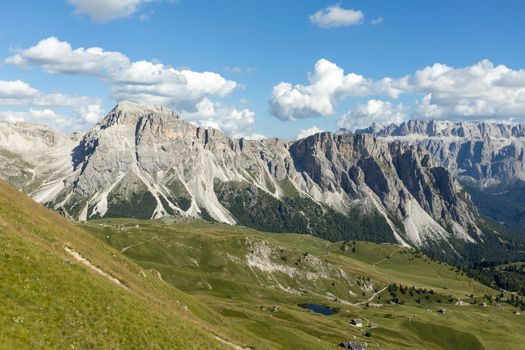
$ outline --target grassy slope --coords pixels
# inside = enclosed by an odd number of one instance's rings
[[[225,321],[220,315],[203,306],[195,299],[159,279],[157,275],[143,269],[99,240],[0,181],[0,349],[9,349],[202,349],[231,348],[216,339],[215,334],[236,343],[255,343],[260,347],[265,345],[233,326],[224,327]],[[83,265],[65,251],[65,247],[73,249],[108,274],[120,281],[125,286],[120,286]]]
[[[519,349],[525,341],[525,322],[521,316],[514,316],[509,306],[498,307],[494,304],[484,307],[477,305],[455,306],[456,299],[471,303],[470,294],[480,301],[484,294],[496,295],[496,292],[455,272],[451,266],[437,263],[422,255],[395,245],[358,242],[354,244],[332,243],[303,235],[261,233],[250,229],[198,222],[167,224],[152,221],[114,220],[92,221],[83,227],[116,248],[145,268],[158,270],[164,280],[189,293],[228,319],[230,323],[250,332],[256,338],[270,339],[274,348],[330,349],[339,341],[355,339],[370,344],[370,348],[407,349]],[[418,296],[398,295],[405,305],[391,305],[384,303],[391,297],[383,288],[393,283],[435,290],[433,295],[421,295],[420,304],[415,300]],[[314,301],[338,309],[338,313],[329,317],[311,313],[296,305]],[[348,321],[354,317],[359,317],[380,325],[371,330],[372,337],[365,337],[365,331],[349,326]],[[446,315],[436,312],[441,308],[447,308]],[[247,263],[250,256],[259,267]],[[375,290],[382,292],[373,298]],[[373,306],[383,302],[383,307]],[[365,304],[370,299],[370,308]]]

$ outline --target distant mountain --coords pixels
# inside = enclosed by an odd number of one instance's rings
[[[368,128],[357,130],[355,134],[370,134],[377,137],[387,138],[388,140],[395,139],[407,144],[416,145],[425,148],[436,162],[448,169],[459,178],[473,181],[480,184],[490,184],[503,183],[515,180],[525,180],[525,124],[507,124],[484,122],[460,122],[429,120],[412,120],[398,125],[392,124],[384,127],[376,124]],[[343,129],[338,133],[344,133]]]
[[[77,143],[77,137],[53,136],[54,142],[48,142],[47,129],[35,126],[33,131],[25,131],[29,126],[11,125],[12,131],[3,133],[3,138],[22,133],[28,141],[40,145],[44,151],[30,153],[9,147],[12,143],[0,141],[9,156],[19,162],[22,175],[6,177],[35,198],[68,216],[82,221],[102,217],[159,218],[169,216],[197,217],[232,224],[237,223],[267,231],[307,233],[334,241],[352,239],[380,242],[396,242],[450,257],[458,257],[467,247],[484,240],[473,205],[446,168],[434,162],[432,149],[428,153],[422,145],[375,137],[371,135],[321,133],[293,142],[270,139],[259,141],[229,138],[215,129],[197,127],[184,121],[176,113],[165,108],[121,102]],[[1,173],[13,172],[18,166],[10,162]]]
[[[468,191],[472,200],[481,213],[506,226],[521,231],[525,231],[525,220],[522,215],[525,211],[525,200],[523,196],[525,189],[525,124],[509,124],[485,122],[461,122],[426,120],[412,120],[398,125],[393,124],[385,126],[375,124],[365,129],[356,130],[356,134],[369,134],[388,141],[396,140],[404,144],[424,148],[438,164],[448,168]],[[345,130],[338,130],[340,134],[349,133]]]
[[[38,201],[43,201],[54,192],[56,187],[60,187],[65,176],[70,176],[72,171],[71,158],[72,150],[77,146],[82,136],[77,133],[67,136],[46,126],[19,122],[11,123],[0,121],[0,177],[12,183],[17,187],[32,195]]]

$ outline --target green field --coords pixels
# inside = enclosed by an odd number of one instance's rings
[[[522,349],[525,342],[525,319],[520,315],[513,315],[514,308],[507,304],[486,300],[485,295],[493,297],[499,293],[457,272],[452,266],[434,261],[420,253],[396,245],[359,242],[332,243],[305,235],[263,233],[242,227],[183,220],[170,222],[110,219],[90,222],[81,226],[134,261],[145,269],[190,295],[228,320],[227,324],[236,326],[250,334],[253,340],[242,345],[258,348],[254,341],[258,339],[270,342],[269,348],[294,349],[333,349],[335,344],[345,340],[353,340],[368,344],[371,349]],[[317,303],[339,311],[330,317],[314,313],[297,306],[304,303]],[[366,320],[363,329],[351,326],[348,322],[354,317]],[[446,313],[438,313],[439,309],[446,309]]]

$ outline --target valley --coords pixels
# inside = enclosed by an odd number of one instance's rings
[[[2,348],[53,348],[57,347],[163,349],[181,348],[254,349],[332,349],[344,340],[367,344],[369,349],[489,349],[497,344],[502,349],[519,349],[524,340],[525,323],[514,307],[505,301],[513,295],[489,288],[467,277],[457,268],[434,260],[412,249],[398,245],[353,241],[330,242],[306,235],[266,233],[247,228],[189,219],[140,220],[134,219],[103,219],[81,224],[73,224],[0,181],[0,254],[3,280],[0,286],[0,300],[5,307],[0,314]],[[302,304],[315,304],[334,311],[330,316],[303,309]],[[351,320],[362,319],[363,327],[351,326]],[[37,331],[41,336],[31,337]]]
[[[187,220],[171,222],[118,219],[94,220],[80,226],[92,234],[120,251],[145,269],[187,293],[254,336],[271,340],[274,348],[332,349],[334,344],[349,340],[370,344],[368,349],[489,349],[497,345],[503,349],[519,349],[523,340],[519,329],[525,330],[525,323],[512,306],[495,300],[499,293],[467,277],[454,267],[433,260],[411,249],[392,244],[378,244],[356,241],[332,243],[304,235],[263,233],[247,228]],[[310,303],[325,306],[337,312],[328,316],[303,309],[301,305]],[[363,328],[351,327],[350,320],[359,318],[365,320]]]

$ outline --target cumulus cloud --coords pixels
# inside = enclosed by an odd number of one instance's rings
[[[343,69],[339,67],[335,64],[325,59],[321,59],[315,64],[314,71],[308,74],[309,85],[303,85],[299,84],[293,85],[289,83],[283,82],[273,87],[270,103],[270,112],[282,120],[291,120],[322,116],[331,116],[334,112],[334,105],[337,99],[347,95],[364,95],[368,94],[370,82],[362,76],[357,74],[352,73],[345,75]]]
[[[27,111],[0,111],[0,119],[6,120],[12,122],[27,122],[32,121],[32,122],[45,120],[55,120],[59,118],[58,114],[56,114],[53,110],[49,109],[42,109],[40,110],[31,108]]]
[[[195,111],[183,111],[184,119],[201,126],[206,127],[212,127],[235,137],[243,137],[247,136],[251,128],[255,122],[255,114],[247,108],[239,109],[223,105],[222,103],[214,102],[206,98],[205,98],[197,104]]]
[[[390,102],[386,101],[371,99],[365,104],[357,104],[340,118],[337,123],[340,128],[344,128],[350,130],[354,130],[358,128],[364,128],[374,123],[382,125],[388,125],[392,123],[398,124],[405,120],[406,114],[405,108],[402,104],[392,105]]]
[[[242,138],[240,137],[250,140],[262,140],[268,138],[264,135],[259,133],[251,133],[249,134],[240,134],[235,137],[240,138]]]
[[[332,5],[315,13],[309,17],[311,23],[317,26],[324,28],[332,28],[337,27],[357,25],[362,23],[364,19],[364,13],[358,10],[349,9],[345,9],[337,5]]]
[[[142,5],[153,1],[155,0],[66,0],[75,7],[74,13],[76,14],[89,16],[93,21],[100,22],[105,22],[121,18],[128,17],[138,11]]]
[[[342,68],[322,58],[316,64],[313,72],[308,75],[309,84],[305,85],[298,84],[294,85],[284,82],[274,86],[269,103],[271,113],[280,119],[285,120],[334,115],[335,103],[349,97],[363,96],[397,98],[403,95],[416,96],[417,100],[413,113],[413,117],[452,118],[461,118],[465,117],[481,119],[520,117],[525,109],[525,71],[511,69],[503,65],[495,65],[487,59],[466,67],[456,68],[441,64],[434,64],[412,74],[399,78],[386,77],[378,80],[369,79],[355,73],[345,74]]]
[[[197,72],[187,69],[178,69],[159,63],[144,60],[132,62],[129,58],[120,52],[108,51],[96,47],[73,49],[69,43],[53,37],[41,40],[37,45],[26,49],[20,50],[5,60],[6,63],[21,66],[40,66],[44,71],[55,74],[85,75],[99,78],[111,84],[113,96],[116,100],[125,99],[140,103],[170,105],[194,104],[206,97],[223,97],[229,94],[239,85],[235,82],[226,79],[219,74],[212,72]]]
[[[12,122],[25,122],[37,124],[41,124],[53,127],[63,131],[73,131],[78,124],[69,117],[58,114],[53,110],[48,108],[42,109],[29,108],[27,111],[18,111],[6,110],[8,111],[0,110],[0,119]]]
[[[36,45],[26,49],[20,50],[5,60],[6,63],[23,67],[32,66],[40,66],[45,71],[49,73],[57,73],[77,75],[88,75],[103,78],[107,77],[110,78],[114,76],[131,65],[130,60],[124,55],[118,52],[110,51],[104,51],[102,48],[94,47],[86,49],[82,48],[73,49],[68,42],[62,41],[55,37],[50,37],[40,41]]]
[[[315,126],[312,126],[312,127],[305,129],[300,130],[298,134],[297,135],[297,139],[300,139],[325,131]]]
[[[82,105],[78,107],[78,110],[80,114],[86,121],[90,123],[94,123],[98,122],[101,118],[103,112],[102,108],[100,104],[88,104],[86,105]]]
[[[179,69],[160,63],[146,60],[132,61],[124,54],[95,47],[89,48],[73,48],[69,43],[53,37],[39,41],[35,46],[17,51],[5,60],[6,63],[23,67],[38,66],[48,73],[89,76],[100,79],[110,85],[113,98],[118,101],[127,100],[139,103],[168,106],[183,112],[188,119],[199,120],[203,125],[215,127],[231,134],[238,132],[253,124],[254,114],[246,108],[240,109],[225,106],[217,102],[212,102],[210,98],[222,98],[230,94],[239,86],[236,82],[229,80],[214,72],[197,72],[190,69]],[[94,120],[100,111],[95,104],[82,102],[82,108],[78,108],[88,120]],[[54,98],[52,96],[44,96],[42,100]]]
[[[503,65],[495,65],[487,59],[473,65],[457,69],[443,64],[435,64],[417,72],[408,79],[410,89],[425,96],[418,102],[416,114],[436,118],[443,117],[484,117],[488,118],[499,117],[505,118],[522,116],[525,109],[525,70],[513,70]]]
[[[100,99],[86,96],[74,96],[57,93],[44,93],[24,82],[20,80],[12,81],[0,81],[0,106],[27,106],[32,107],[27,111],[1,111],[0,116],[4,119],[19,121],[36,122],[40,123],[47,122],[50,126],[54,126],[62,130],[66,129],[73,126],[81,127],[98,121],[102,115],[102,108]],[[71,112],[69,118],[55,113],[54,108],[68,108]]]
[[[16,80],[12,81],[0,81],[0,104],[21,104],[36,97],[39,93],[39,91],[33,88],[28,84],[20,80]]]

